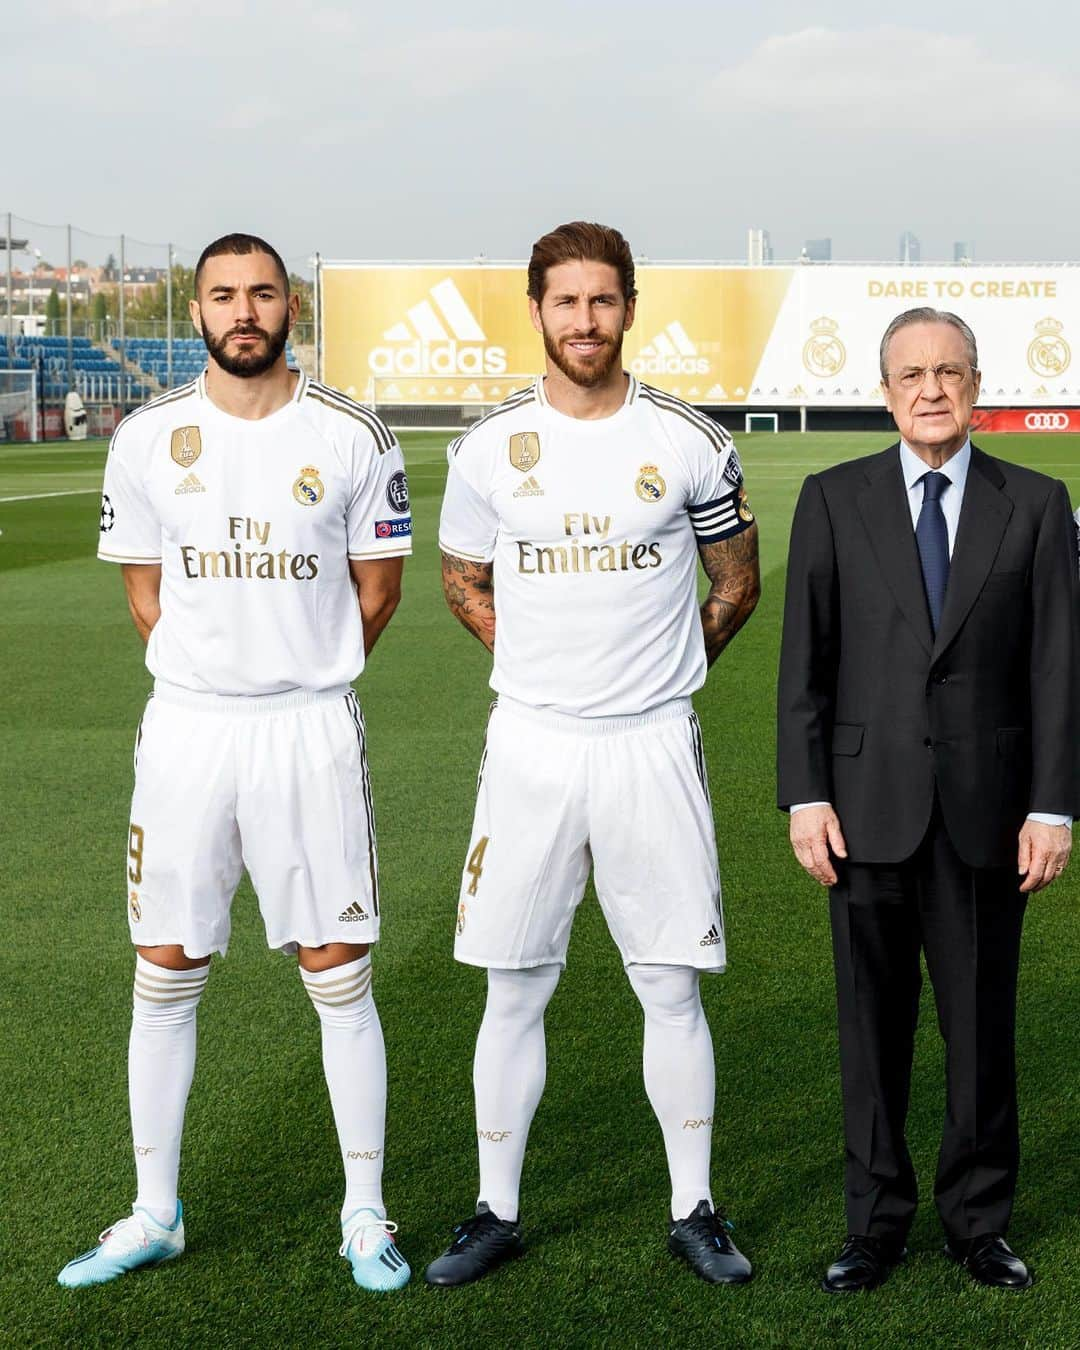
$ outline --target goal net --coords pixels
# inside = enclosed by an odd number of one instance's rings
[[[35,370],[12,370],[0,368],[0,443],[19,441],[37,441],[39,437],[37,387],[37,375]]]
[[[467,428],[513,393],[529,386],[536,377],[532,374],[509,374],[496,377],[443,376],[390,378],[373,378],[361,401],[368,403],[392,430],[419,429],[459,431]]]

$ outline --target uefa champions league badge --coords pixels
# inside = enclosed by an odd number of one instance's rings
[[[386,489],[386,499],[391,510],[398,514],[407,514],[410,508],[407,478],[404,470],[397,470],[389,479]]]
[[[646,502],[655,502],[662,499],[666,491],[666,484],[657,466],[647,464],[642,466],[635,484],[635,491],[639,498]]]
[[[295,500],[302,505],[317,505],[322,499],[324,495],[324,486],[318,475],[318,469],[312,466],[306,466],[301,469],[300,474],[293,485],[292,490]]]

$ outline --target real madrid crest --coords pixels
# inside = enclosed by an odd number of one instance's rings
[[[1028,365],[1036,375],[1053,378],[1063,374],[1071,362],[1071,350],[1062,335],[1063,325],[1061,321],[1049,316],[1035,323],[1036,336],[1029,345],[1027,355]]]
[[[647,502],[659,501],[666,493],[666,484],[656,465],[647,464],[642,466],[635,484],[635,490],[640,499]]]
[[[202,449],[200,428],[196,426],[187,426],[172,430],[170,448],[171,458],[181,467],[185,469],[190,468],[199,457]]]
[[[740,519],[746,523],[751,523],[755,520],[748,501],[746,492],[744,487],[740,487],[738,493],[738,506],[737,508]]]
[[[825,378],[835,376],[846,363],[846,349],[837,335],[839,324],[832,318],[821,316],[810,323],[811,336],[804,345],[802,355],[804,367],[812,374]]]
[[[541,454],[539,437],[537,432],[512,433],[509,440],[509,456],[511,465],[522,472],[528,472],[534,468],[538,462]]]
[[[322,500],[324,493],[324,486],[318,475],[318,469],[312,466],[305,466],[301,471],[292,488],[294,498],[302,505],[316,505]]]

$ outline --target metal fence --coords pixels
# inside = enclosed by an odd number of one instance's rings
[[[190,364],[183,349],[195,334],[185,307],[174,305],[174,267],[194,268],[200,249],[172,242],[150,242],[127,235],[95,233],[70,224],[58,225],[32,220],[10,212],[0,212],[0,365],[18,367],[31,363],[40,373],[45,402],[55,405],[69,389],[78,389],[88,402],[118,403],[121,415],[135,402],[187,378]],[[148,339],[161,342],[154,373],[142,369],[131,344]],[[302,359],[315,342],[311,323],[297,324],[290,341]],[[164,287],[165,315],[141,316],[149,292]],[[289,272],[310,276],[312,258],[306,255],[285,258]],[[102,316],[99,295],[107,297],[111,313]]]

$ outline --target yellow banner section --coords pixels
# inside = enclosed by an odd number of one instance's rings
[[[529,319],[524,266],[331,265],[322,271],[323,374],[328,383],[367,403],[491,403],[501,401],[543,367],[543,346]],[[624,363],[644,381],[692,402],[744,402],[792,278],[792,268],[765,269],[644,266],[638,269],[639,297],[635,322],[624,343]]]

